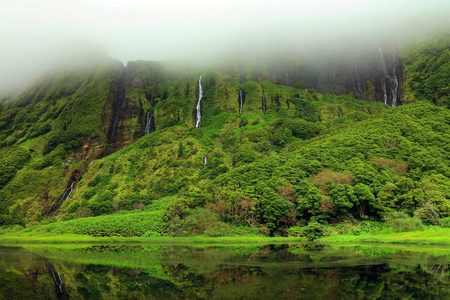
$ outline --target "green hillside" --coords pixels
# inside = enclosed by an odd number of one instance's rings
[[[357,223],[386,221],[390,227],[392,219],[401,219],[420,228],[421,224],[444,226],[450,213],[450,113],[448,109],[448,36],[440,36],[402,50],[404,105],[392,109],[381,102],[356,100],[351,94],[321,94],[290,77],[290,86],[278,84],[270,65],[242,70],[238,63],[204,67],[171,63],[141,61],[131,62],[125,67],[118,61],[111,60],[99,66],[62,71],[45,77],[16,99],[0,104],[0,225],[32,226],[55,223],[45,229],[62,233],[61,228],[81,226],[79,232],[93,235],[160,236],[256,234],[312,236],[311,230],[323,231],[322,226],[328,224]],[[115,224],[108,234],[98,226],[93,232],[89,224],[102,214],[106,223]],[[200,74],[202,74],[201,127],[195,128]],[[288,66],[301,68],[301,62]]]

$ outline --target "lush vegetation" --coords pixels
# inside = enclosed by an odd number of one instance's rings
[[[163,245],[141,244],[89,245],[52,244],[48,245],[26,245],[22,248],[0,248],[3,258],[0,262],[0,297],[16,299],[14,295],[36,299],[46,299],[56,291],[50,269],[58,272],[62,280],[64,293],[71,298],[90,299],[94,298],[115,299],[133,298],[138,299],[158,299],[164,297],[175,299],[193,298],[198,299],[224,298],[231,299],[319,298],[354,299],[415,298],[446,299],[450,295],[448,261],[449,249],[444,247],[380,245],[324,245],[291,243],[264,245]]]
[[[430,101],[435,104],[450,107],[450,79],[448,75],[450,72],[450,39],[448,34],[446,35],[439,35],[416,43],[408,48],[403,55],[403,60],[407,77],[404,85],[405,93],[405,102],[417,100]]]
[[[67,71],[45,78],[15,100],[0,106],[0,226],[25,226],[27,234],[50,233],[113,237],[206,236],[248,236],[257,235],[305,237],[311,240],[343,231],[343,224],[352,224],[350,235],[369,234],[390,228],[397,232],[421,231],[428,226],[448,227],[450,214],[450,113],[448,107],[448,35],[405,49],[401,54],[405,66],[404,95],[406,105],[392,109],[379,102],[359,101],[349,95],[326,95],[305,89],[300,81],[290,86],[275,84],[269,71],[263,69],[261,78],[255,79],[251,68],[245,76],[256,80],[240,81],[239,69],[234,64],[201,70],[192,67],[153,62],[130,62],[126,68],[114,60],[86,69]],[[202,128],[194,128],[198,96],[198,75],[203,72]],[[75,188],[51,217],[48,212],[70,186]],[[144,135],[150,114],[153,121],[150,134]],[[239,114],[239,94],[244,96],[243,115]]]

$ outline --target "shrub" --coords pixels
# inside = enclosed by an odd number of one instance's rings
[[[306,237],[311,241],[312,241],[321,237],[325,235],[325,226],[317,222],[310,222],[308,225],[303,227],[295,226],[290,227],[288,231],[288,236],[295,237]]]
[[[112,213],[116,211],[115,207],[112,203],[113,198],[114,196],[112,192],[107,190],[103,192],[95,198],[89,203],[89,207],[91,210],[94,216],[100,216],[98,215],[108,214]]]
[[[415,217],[411,217],[404,212],[400,211],[388,213],[383,216],[383,220],[387,223],[388,226],[393,228],[397,232],[404,232],[424,229],[424,226],[419,218]]]
[[[308,239],[312,241],[321,237],[324,236],[325,231],[325,227],[321,224],[317,222],[310,222],[303,230],[304,233]]]
[[[450,228],[450,217],[445,217],[447,218],[443,218],[439,221],[441,221],[443,227],[448,228]]]

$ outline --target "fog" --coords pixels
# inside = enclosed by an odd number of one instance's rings
[[[442,30],[450,30],[450,0],[366,0],[344,0],[340,1],[326,0],[309,1],[303,0],[250,0],[212,1],[198,0],[184,1],[166,0],[162,1],[112,0],[0,0],[0,95],[18,92],[49,70],[86,59],[95,60],[108,56],[119,59],[125,64],[131,60],[168,60],[210,63],[223,59],[244,59],[251,56],[296,53],[305,57],[341,53],[353,48],[362,49],[365,44],[380,40],[393,40],[404,43],[417,37],[429,35]]]

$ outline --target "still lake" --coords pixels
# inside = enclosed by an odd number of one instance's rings
[[[178,245],[134,244],[97,245],[75,244],[31,244],[0,246],[0,299],[328,299],[450,299],[450,274],[449,267],[450,247],[365,244],[361,245],[312,244],[308,244]]]

